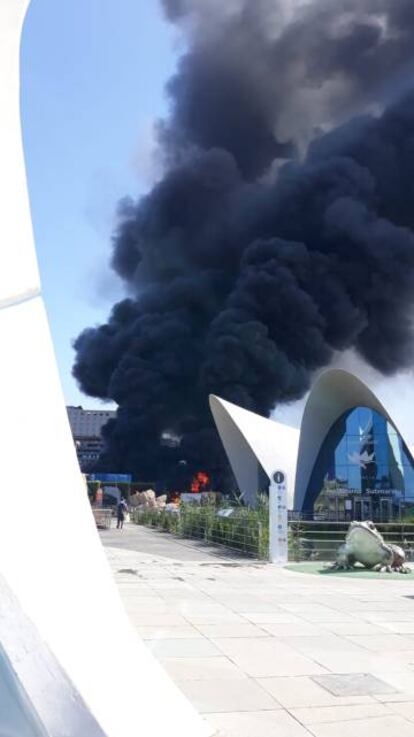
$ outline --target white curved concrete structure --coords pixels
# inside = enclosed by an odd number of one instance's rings
[[[141,737],[199,737],[212,733],[171,681],[134,632],[126,616],[101,547],[76,458],[63,399],[44,307],[40,296],[39,279],[33,242],[21,141],[19,105],[19,53],[21,29],[28,0],[0,0],[0,201],[1,205],[0,334],[3,349],[0,365],[1,404],[0,425],[1,469],[0,566],[0,693],[10,692],[9,708],[0,715],[1,734],[34,737]]]
[[[0,272],[0,307],[12,301],[38,293],[40,287],[40,283],[35,250],[33,246],[32,230],[21,136],[19,95],[20,95],[19,64],[21,27],[29,0],[1,0],[0,7],[0,109],[1,114],[0,157],[1,164],[0,187],[2,247],[3,255]]]
[[[408,450],[414,443],[414,413],[402,413],[377,396],[366,384],[350,372],[339,369],[329,369],[322,374],[310,392],[304,411],[300,431],[280,423],[267,419],[213,396],[209,400],[216,425],[244,499],[249,504],[253,503],[258,475],[258,466],[262,466],[269,479],[277,466],[288,473],[289,498],[288,507],[300,512],[304,507],[307,489],[314,466],[324,441],[330,429],[343,414],[357,407],[366,407],[376,411],[385,417],[404,440]]]
[[[259,487],[259,468],[261,467],[269,479],[274,471],[278,469],[284,470],[287,476],[288,496],[288,507],[292,506],[299,438],[299,430],[262,417],[215,396],[210,395],[210,406],[217,428],[244,501],[250,505],[254,505]]]

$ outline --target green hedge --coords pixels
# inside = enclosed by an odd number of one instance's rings
[[[267,558],[269,542],[268,523],[268,511],[267,504],[261,500],[256,510],[251,510],[241,506],[235,507],[230,517],[222,517],[217,515],[219,508],[213,504],[200,506],[195,504],[182,504],[176,513],[164,510],[151,509],[141,510],[137,509],[132,512],[131,518],[133,522],[165,531],[190,539],[198,539],[210,543],[224,545],[230,549],[263,559]]]

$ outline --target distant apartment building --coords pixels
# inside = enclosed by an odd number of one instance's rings
[[[102,428],[108,421],[116,415],[116,411],[104,410],[86,410],[81,407],[68,406],[67,411],[70,425],[80,467],[83,472],[88,472],[99,457],[103,449],[104,445],[102,437]]]

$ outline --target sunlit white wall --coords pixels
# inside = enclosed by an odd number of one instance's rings
[[[0,261],[0,338],[2,350],[0,365],[0,436],[1,458],[0,572],[16,601],[80,696],[79,702],[62,697],[51,700],[50,695],[58,684],[56,672],[40,667],[34,644],[22,646],[30,634],[15,616],[13,626],[3,627],[3,639],[7,636],[7,655],[48,733],[58,737],[77,737],[103,733],[109,737],[160,737],[204,737],[212,732],[178,690],[134,632],[126,616],[97,533],[74,450],[44,306],[38,293],[39,283],[28,202],[20,130],[19,103],[19,45],[26,0],[0,0]],[[0,621],[7,606],[4,591],[0,590]],[[101,728],[91,732],[90,713]],[[82,699],[87,710],[75,709]]]

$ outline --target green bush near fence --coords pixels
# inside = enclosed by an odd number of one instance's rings
[[[202,540],[208,543],[225,546],[229,549],[260,559],[267,559],[269,542],[268,499],[260,496],[255,510],[240,506],[234,507],[232,515],[227,517],[216,516],[220,508],[211,502],[205,505],[191,504],[182,504],[177,513],[158,509],[136,510],[132,512],[132,520],[138,524],[155,528],[185,538]],[[326,561],[334,560],[338,548],[345,539],[348,523],[313,522],[307,521],[291,521],[289,527],[289,559],[296,562],[313,560]],[[402,523],[377,524],[377,526],[386,541],[401,545],[406,550],[409,560],[414,560],[414,525],[406,522]]]
[[[224,517],[217,514],[220,508],[213,503],[202,505],[188,503],[181,505],[178,512],[154,509],[134,510],[131,516],[133,522],[175,534],[184,538],[202,540],[209,543],[223,545],[233,550],[262,559],[266,559],[268,555],[269,538],[268,523],[268,502],[260,496],[256,510],[249,509],[240,505],[235,507],[230,517]]]

